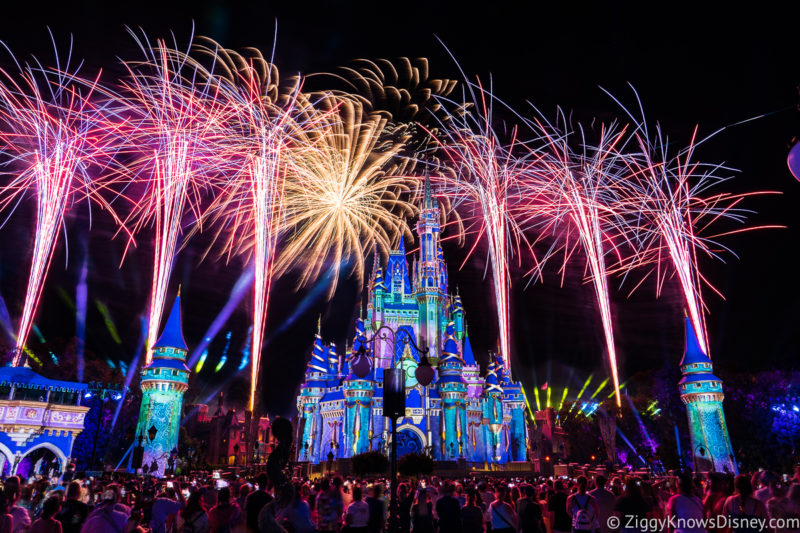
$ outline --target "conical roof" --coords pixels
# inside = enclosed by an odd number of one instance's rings
[[[180,292],[175,299],[169,316],[166,324],[161,334],[153,348],[174,348],[189,351],[182,333],[182,325],[180,299]]]

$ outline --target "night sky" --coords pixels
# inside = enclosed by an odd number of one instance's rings
[[[797,88],[800,72],[796,49],[798,12],[772,11],[757,2],[746,11],[721,10],[697,11],[699,2],[684,7],[673,3],[605,6],[598,2],[586,9],[534,2],[491,2],[474,9],[468,3],[248,2],[199,1],[188,4],[95,1],[53,7],[27,1],[0,16],[0,37],[20,58],[34,52],[46,63],[52,56],[47,26],[64,51],[71,32],[75,40],[75,58],[85,58],[87,74],[102,66],[107,81],[120,73],[117,58],[138,58],[136,47],[123,26],[142,27],[152,37],[168,36],[170,29],[184,45],[194,20],[196,34],[210,36],[229,48],[255,46],[269,53],[276,19],[278,26],[276,61],[283,76],[332,70],[356,58],[429,57],[432,76],[461,77],[437,36],[448,46],[468,75],[493,76],[494,92],[518,110],[528,111],[528,100],[551,117],[558,104],[583,121],[622,117],[617,105],[599,89],[600,85],[631,104],[630,81],[641,95],[649,119],[660,121],[675,144],[684,145],[697,124],[702,135],[764,113],[764,118],[729,128],[707,143],[696,154],[702,161],[723,162],[742,171],[724,187],[729,191],[774,190],[783,194],[750,199],[751,225],[778,224],[788,228],[742,234],[723,240],[740,258],[727,255],[727,263],[702,262],[705,274],[726,295],[726,302],[707,291],[712,355],[720,373],[797,367],[800,286],[793,257],[798,235],[800,186],[786,169],[786,155],[793,136],[800,136]],[[90,265],[87,349],[97,358],[129,362],[136,350],[151,277],[149,242],[143,238],[118,270],[124,243],[111,240],[114,226],[98,212],[89,239],[85,238],[88,214],[82,206],[68,220],[69,256],[61,238],[36,322],[47,340],[72,338],[76,320],[66,301],[74,296],[79,272],[86,256]],[[579,387],[591,372],[605,373],[602,334],[591,286],[580,284],[582,270],[577,265],[567,273],[564,288],[553,271],[545,281],[522,290],[528,281],[515,271],[512,313],[515,376],[529,386],[545,382]],[[323,336],[345,348],[361,298],[353,281],[343,282],[332,301],[325,301],[325,291],[309,288],[296,292],[291,274],[276,282],[269,314],[263,388],[264,404],[271,413],[290,413],[308,355],[318,314],[323,314]],[[658,301],[651,283],[629,298],[630,283],[614,293],[613,301],[622,379],[640,371],[678,364],[683,349],[682,302],[676,281],[671,280]],[[190,347],[195,346],[226,301],[244,266],[239,262],[199,262],[205,236],[182,252],[173,273],[172,291],[183,285],[184,333]],[[452,286],[460,286],[472,340],[480,360],[497,341],[490,279],[484,279],[484,254],[478,253],[458,272],[466,250],[449,244],[445,248]],[[249,322],[247,297],[213,343],[193,401],[210,394],[225,383],[234,399],[245,397],[246,381],[234,376]],[[20,209],[0,232],[0,291],[16,326],[22,305],[29,261],[32,212],[29,205]],[[228,364],[216,375],[214,371],[228,330],[232,331]],[[115,343],[97,306],[106,305],[123,343]],[[0,55],[0,65],[10,67],[7,55]]]

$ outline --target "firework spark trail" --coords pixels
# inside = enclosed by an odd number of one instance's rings
[[[98,84],[97,80],[82,80],[76,70],[71,73],[69,55],[63,69],[59,63],[55,69],[46,69],[37,62],[23,66],[14,60],[20,72],[16,74],[0,70],[0,149],[8,158],[7,163],[13,176],[0,192],[0,210],[13,209],[29,194],[35,195],[36,217],[33,248],[25,301],[16,338],[16,352],[12,365],[20,365],[58,237],[68,207],[73,201],[86,199],[109,211],[116,222],[120,222],[101,193],[103,181],[90,174],[90,167],[104,168],[112,148],[110,141],[115,130],[102,120],[101,108],[91,103]]]
[[[516,196],[517,183],[529,163],[526,158],[513,155],[517,147],[516,128],[512,133],[510,142],[504,145],[492,127],[492,103],[495,96],[478,85],[468,84],[477,112],[468,112],[462,104],[454,108],[454,102],[442,98],[445,117],[440,124],[440,131],[434,134],[444,159],[452,168],[450,177],[439,177],[444,195],[450,198],[455,209],[460,210],[460,217],[472,218],[478,235],[468,255],[473,252],[482,235],[486,236],[489,253],[488,265],[492,273],[499,332],[499,349],[505,368],[511,369],[510,345],[509,296],[510,286],[509,261],[524,239],[515,219],[510,214],[510,199]]]
[[[288,162],[287,152],[291,150],[300,129],[310,127],[311,121],[296,120],[301,114],[296,109],[301,83],[299,79],[285,91],[280,90],[277,68],[265,60],[260,53],[251,51],[249,58],[220,47],[208,38],[200,50],[218,59],[215,63],[223,75],[205,74],[211,83],[219,87],[219,95],[226,100],[229,107],[237,110],[234,118],[226,124],[227,144],[226,163],[232,175],[214,208],[217,212],[215,218],[222,228],[231,228],[224,250],[250,253],[254,270],[252,355],[249,409],[255,410],[262,348],[279,235],[283,216],[283,201]],[[252,249],[242,245],[243,240],[253,242]]]
[[[145,61],[125,63],[129,75],[123,82],[122,100],[125,107],[132,116],[129,150],[140,155],[125,171],[133,175],[132,181],[142,181],[146,184],[145,193],[135,204],[130,216],[135,222],[134,230],[139,231],[151,224],[155,226],[155,241],[153,279],[150,298],[146,364],[150,361],[159,330],[173,264],[179,249],[189,239],[180,239],[185,228],[201,228],[210,195],[214,197],[216,181],[212,179],[220,156],[223,127],[233,112],[217,94],[213,84],[203,83],[197,63],[190,60],[188,55],[159,41],[153,47],[146,38],[140,39],[133,35],[145,56]]]
[[[615,126],[601,126],[597,146],[587,145],[584,130],[580,130],[581,150],[575,150],[569,145],[570,136],[539,120],[529,123],[545,142],[534,165],[529,166],[531,172],[523,182],[525,196],[536,198],[539,203],[543,196],[549,198],[542,209],[541,204],[527,208],[531,211],[523,217],[526,224],[530,223],[544,233],[551,233],[562,241],[560,245],[564,251],[564,263],[562,267],[562,280],[569,259],[578,245],[583,250],[589,279],[593,287],[601,318],[617,404],[620,406],[618,369],[609,292],[606,255],[613,254],[619,255],[619,244],[613,240],[621,235],[615,224],[621,215],[610,208],[617,196],[616,190],[624,179],[625,168],[615,151],[625,138],[625,129],[618,131]],[[540,276],[542,263],[536,269]]]
[[[633,90],[638,105],[639,119],[617,99],[608,93],[620,106],[636,126],[631,138],[636,147],[623,155],[630,169],[630,178],[620,192],[620,210],[627,212],[622,223],[634,229],[637,250],[632,258],[625,261],[620,270],[629,271],[633,268],[654,264],[657,280],[657,295],[660,294],[666,275],[662,258],[667,256],[680,283],[688,315],[696,332],[703,352],[709,353],[708,335],[704,316],[706,309],[702,294],[703,281],[713,291],[720,294],[701,274],[697,259],[698,251],[710,257],[722,259],[716,250],[728,250],[713,238],[700,236],[710,225],[722,219],[743,223],[749,211],[736,207],[746,196],[766,193],[760,192],[735,195],[724,193],[709,195],[707,190],[730,179],[735,170],[720,164],[712,164],[694,161],[693,157],[697,146],[725,129],[725,127],[698,141],[698,127],[693,131],[688,145],[670,155],[670,143],[658,123],[652,136],[637,92]]]

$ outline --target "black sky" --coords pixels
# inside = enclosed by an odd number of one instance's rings
[[[728,256],[728,264],[704,263],[706,274],[726,296],[727,302],[709,294],[712,356],[722,372],[796,367],[800,310],[795,247],[798,242],[800,186],[785,169],[788,144],[800,131],[800,115],[796,110],[800,65],[797,60],[797,11],[774,10],[759,2],[740,10],[668,3],[602,4],[580,7],[578,3],[492,2],[482,4],[423,2],[200,2],[97,2],[51,5],[34,2],[17,3],[0,15],[0,38],[20,57],[33,52],[46,61],[50,56],[49,26],[62,50],[72,33],[77,57],[86,58],[88,73],[102,67],[108,80],[117,73],[116,57],[135,58],[136,48],[123,26],[142,27],[153,38],[173,32],[185,44],[194,20],[196,34],[209,35],[228,47],[255,46],[266,51],[272,47],[274,24],[279,24],[276,60],[283,75],[331,70],[355,58],[430,57],[432,75],[458,77],[458,71],[436,36],[448,46],[468,75],[493,76],[495,93],[521,111],[529,100],[549,114],[560,104],[581,119],[621,115],[599,85],[631,103],[628,81],[637,88],[650,120],[659,120],[676,143],[685,143],[697,123],[702,135],[766,112],[767,117],[728,129],[702,147],[697,156],[742,170],[726,187],[730,191],[775,190],[783,195],[752,200],[752,224],[782,224],[789,228],[741,235],[724,240],[741,258]],[[555,273],[541,285],[522,290],[525,281],[517,275],[512,303],[517,375],[529,385],[546,381],[579,386],[591,371],[603,372],[601,331],[590,288],[579,284],[580,269],[575,269],[562,289]],[[319,312],[323,314],[323,334],[343,346],[350,333],[359,298],[354,284],[345,282],[331,303],[312,296],[292,324],[285,324],[309,291],[294,292],[291,278],[278,281],[270,312],[267,336],[283,327],[265,349],[264,401],[272,412],[287,412],[302,372]],[[100,216],[87,243],[90,258],[89,301],[106,303],[124,343],[116,345],[95,306],[90,309],[87,344],[94,353],[129,362],[139,337],[138,317],[146,305],[150,276],[148,247],[143,243],[118,271],[122,242],[109,243],[111,229]],[[613,296],[623,378],[640,370],[678,364],[682,348],[681,300],[673,281],[657,301],[650,286],[628,299],[625,287]],[[225,301],[241,270],[240,263],[199,263],[197,246],[180,255],[172,284],[184,283],[185,337],[194,346]],[[58,293],[59,287],[73,296],[77,273],[87,249],[82,215],[69,224],[70,255],[67,263],[63,242],[55,258],[38,321],[46,338],[67,338],[74,335],[74,318]],[[473,342],[481,357],[495,342],[491,290],[479,256],[457,272],[465,251],[447,246],[452,284],[461,286]],[[0,234],[0,290],[16,323],[22,302],[29,250],[30,212],[22,210]],[[208,365],[215,366],[227,329],[232,330],[231,361],[219,375],[206,369],[200,381],[210,394],[238,361],[248,322],[247,304],[241,306],[212,346]]]

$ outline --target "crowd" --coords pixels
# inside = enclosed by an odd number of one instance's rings
[[[560,478],[494,479],[490,478],[440,479],[433,477],[399,483],[396,531],[404,533],[496,533],[624,532],[667,531],[678,533],[719,533],[753,531],[800,532],[800,472],[791,478],[760,471],[752,476],[712,474],[704,478],[690,475],[652,478],[628,476]],[[61,479],[24,481],[15,476],[4,479],[0,493],[0,533],[126,533],[130,532],[177,533],[381,533],[387,530],[389,501],[384,480],[365,481],[335,477],[311,481],[298,479],[274,488],[264,472],[253,477],[194,475],[165,480],[110,474],[96,479],[68,474]],[[727,523],[701,521],[711,517],[728,517]]]

